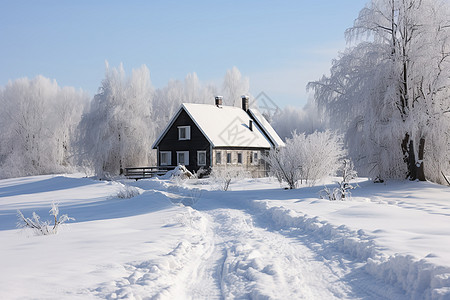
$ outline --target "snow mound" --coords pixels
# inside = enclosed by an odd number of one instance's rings
[[[176,178],[185,179],[192,178],[195,176],[183,165],[179,165],[173,170],[168,171],[165,175],[164,175],[159,178],[163,179],[167,179]]]

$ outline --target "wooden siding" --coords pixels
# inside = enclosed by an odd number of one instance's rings
[[[158,148],[158,165],[160,165],[160,151],[171,151],[171,165],[177,165],[177,151],[189,151],[189,165],[185,166],[191,171],[197,171],[201,166],[197,166],[197,151],[206,151],[206,168],[211,167],[210,150],[210,143],[184,110],[182,110],[180,114],[166,133],[159,143]],[[178,140],[178,126],[190,126],[190,140]]]

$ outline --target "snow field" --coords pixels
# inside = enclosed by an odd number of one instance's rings
[[[98,288],[93,290],[94,294],[101,298],[114,299],[189,299],[189,290],[185,288],[188,283],[192,278],[201,258],[211,247],[205,235],[206,229],[205,219],[197,212],[189,207],[180,207],[180,210],[171,223],[164,225],[164,227],[172,227],[184,232],[183,236],[168,253],[161,253],[155,258],[148,260],[132,262],[125,265],[126,275],[119,279],[110,282],[104,283]]]
[[[166,299],[450,299],[450,272],[447,254],[450,248],[448,188],[426,183],[396,183],[380,185],[362,182],[351,200],[335,202],[317,199],[319,187],[305,187],[292,191],[283,190],[274,179],[244,179],[231,185],[231,191],[218,191],[206,180],[152,180],[105,182],[72,176],[38,176],[0,181],[0,299],[7,299]],[[77,218],[53,236],[32,236],[15,228],[15,209],[20,208],[26,216],[34,210],[47,220],[50,203],[58,199],[61,212]]]

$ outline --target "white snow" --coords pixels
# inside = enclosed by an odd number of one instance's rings
[[[258,123],[266,132],[269,136],[273,143],[276,148],[284,146],[285,144],[282,139],[281,139],[277,133],[270,124],[265,118],[258,110],[254,109],[249,109],[249,112]]]
[[[285,190],[272,178],[242,180],[232,183],[230,191],[217,191],[208,179],[170,180],[152,179],[136,181],[126,180],[108,182],[91,180],[78,175],[50,175],[0,180],[0,299],[124,299],[232,299],[236,298],[269,299],[450,299],[450,188],[429,183],[396,181],[379,184],[361,180],[351,199],[333,202],[317,198],[323,186],[303,187],[296,190]],[[35,236],[29,231],[16,229],[16,210],[20,209],[26,217],[35,211],[44,219],[50,219],[48,212],[53,201],[59,202],[59,211],[77,219],[60,228],[56,235]]]

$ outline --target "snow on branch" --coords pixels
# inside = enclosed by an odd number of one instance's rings
[[[21,211],[17,210],[18,220],[17,226],[20,228],[30,228],[34,231],[35,235],[45,235],[56,234],[60,225],[66,222],[71,220],[75,220],[74,218],[70,217],[66,214],[62,215],[58,217],[59,213],[59,208],[57,203],[53,202],[51,208],[49,212],[52,217],[53,215],[53,224],[49,221],[41,221],[39,215],[34,212],[32,213],[32,217],[30,218],[25,217]]]
[[[317,132],[309,135],[293,133],[293,137],[286,140],[286,146],[278,149],[271,149],[265,159],[270,166],[272,174],[281,182],[286,182],[290,189],[295,189],[299,183],[305,183],[312,185],[318,180],[335,173],[339,167],[339,159],[343,156],[344,152],[339,136],[329,131]]]
[[[320,192],[320,198],[325,199],[332,201],[340,200],[342,201],[351,196],[350,190],[354,189],[358,186],[349,182],[357,178],[357,173],[354,169],[352,161],[347,159],[344,159],[340,170],[342,174],[342,179],[337,182],[338,187],[331,189],[326,186]]]

